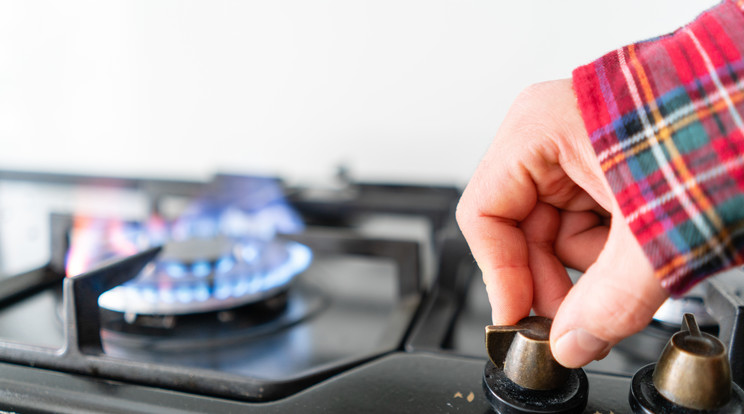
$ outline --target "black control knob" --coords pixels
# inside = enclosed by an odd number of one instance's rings
[[[629,399],[634,413],[693,413],[702,412],[716,414],[744,413],[744,392],[732,380],[728,356],[724,345],[714,336],[701,332],[692,314],[684,314],[681,331],[674,334],[665,347],[657,363],[645,366],[635,374],[632,381]]]
[[[542,317],[527,317],[514,326],[486,326],[486,347],[489,358],[484,371],[483,384],[486,395],[493,408],[500,413],[581,413],[586,406],[588,395],[588,380],[582,369],[567,369],[556,362],[550,350],[549,335],[552,320]]]

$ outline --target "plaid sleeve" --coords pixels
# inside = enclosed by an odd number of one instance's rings
[[[580,109],[595,152],[627,222],[652,264],[664,287],[674,294],[680,294],[707,276],[743,262],[744,244],[744,81],[744,16],[741,3],[727,0],[699,16],[695,21],[671,34],[620,48],[573,72],[573,82]]]

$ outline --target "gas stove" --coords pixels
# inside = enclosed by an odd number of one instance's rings
[[[459,191],[450,186],[365,183],[345,179],[328,186],[289,185],[276,178],[218,175],[206,182],[0,171],[0,409],[4,412],[424,412],[492,412],[482,385],[487,359],[483,328],[490,323],[490,310],[478,270],[453,219]],[[634,374],[657,359],[667,341],[677,331],[684,312],[694,311],[703,330],[717,335],[729,350],[734,382],[744,382],[741,270],[735,269],[706,283],[687,297],[668,303],[647,329],[616,346],[607,358],[585,367],[589,387],[586,413],[632,413],[628,396]]]

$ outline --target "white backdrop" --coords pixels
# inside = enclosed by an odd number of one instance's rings
[[[511,103],[521,88],[538,81],[569,76],[571,69],[623,44],[671,31],[716,2],[705,0],[629,0],[619,1],[375,0],[147,1],[19,0],[0,3],[0,168],[142,176],[201,178],[217,171],[281,174],[295,180],[318,180],[330,176],[339,163],[347,164],[357,178],[465,184]]]

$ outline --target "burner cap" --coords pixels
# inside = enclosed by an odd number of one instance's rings
[[[166,243],[159,259],[164,262],[179,262],[185,264],[192,264],[200,261],[215,262],[222,257],[230,255],[232,248],[236,243],[227,237],[222,236],[211,238],[195,238],[182,241],[174,241]]]

